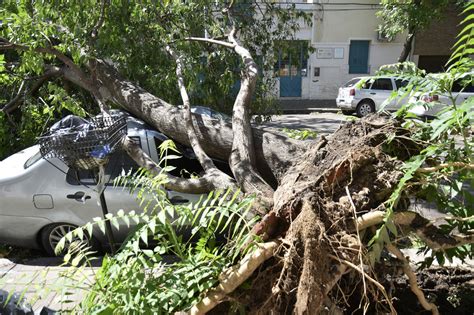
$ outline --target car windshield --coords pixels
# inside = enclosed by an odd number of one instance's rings
[[[38,151],[26,161],[24,165],[24,169],[26,169],[33,165],[34,164],[42,158],[40,151]]]
[[[360,78],[356,78],[354,79],[353,79],[347,82],[344,86],[345,87],[352,87],[356,85],[360,80]]]

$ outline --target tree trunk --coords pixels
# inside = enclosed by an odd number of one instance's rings
[[[124,79],[110,66],[101,61],[97,61],[95,68],[97,79],[101,85],[99,88],[102,98],[112,101],[135,116],[143,120],[177,142],[186,145],[190,145],[186,130],[184,115],[184,110],[172,105],[140,88],[131,82]],[[283,135],[264,131],[253,127],[253,135],[256,155],[257,169],[266,181],[276,188],[284,173],[293,162],[306,151],[307,142],[290,139]],[[199,115],[194,115],[194,122],[200,144],[206,153],[211,157],[227,161],[231,153],[233,136],[231,124]],[[65,76],[74,82],[80,84],[73,76],[66,72]]]
[[[412,47],[413,40],[415,35],[415,33],[413,29],[411,29],[410,31],[409,29],[409,34],[407,36],[401,53],[399,59],[398,57],[398,62],[405,62],[407,59],[411,51]]]

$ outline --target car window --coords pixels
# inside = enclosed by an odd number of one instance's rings
[[[399,89],[407,86],[409,82],[408,80],[397,79],[395,80],[396,88]]]
[[[179,158],[166,160],[166,166],[172,166],[176,168],[168,173],[174,176],[189,178],[193,175],[197,175],[204,171],[203,170],[197,158],[191,158],[196,156],[193,153],[189,154],[188,152],[184,153],[185,148],[179,148],[182,153]],[[164,140],[154,137],[157,155],[161,154],[160,153],[160,149],[159,147]],[[179,155],[173,152],[169,152],[170,155]],[[160,165],[164,167],[165,165]]]
[[[373,83],[371,87],[372,90],[393,90],[391,79],[376,79]]]
[[[461,92],[473,93],[474,91],[474,85],[472,82],[468,82],[456,81],[455,83],[454,81],[452,88],[452,92]]]
[[[360,80],[360,78],[354,78],[356,79],[352,79],[345,84],[344,85],[343,87],[352,87],[356,85]]]
[[[34,164],[42,158],[40,151],[39,151],[36,153],[27,160],[24,165],[24,169],[26,169],[33,165]]]
[[[136,163],[126,152],[122,150],[118,150],[111,155],[107,164],[105,168],[105,174],[107,182],[106,185],[113,185],[113,180],[122,174],[122,173],[135,172],[140,168]],[[77,169],[70,168],[66,175],[66,183],[73,185],[96,185],[97,181],[97,170],[93,170]],[[139,137],[130,137],[134,142],[140,145],[140,141]]]

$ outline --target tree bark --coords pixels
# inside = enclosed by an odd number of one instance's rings
[[[174,106],[144,90],[140,87],[122,78],[113,67],[97,59],[95,67],[97,79],[100,85],[98,89],[102,98],[114,102],[127,111],[146,122],[179,143],[190,146],[189,139],[187,135],[183,109]],[[305,152],[308,145],[306,142],[290,139],[284,135],[268,132],[252,127],[255,150],[257,168],[265,181],[276,187],[284,174],[294,161]],[[227,161],[231,153],[233,136],[231,124],[216,120],[200,115],[194,115],[193,120],[197,136],[204,151],[211,157]],[[65,77],[81,86],[80,78],[75,77],[75,72],[65,71]],[[86,85],[81,85],[86,89]]]
[[[415,32],[413,28],[409,29],[408,34],[405,40],[402,51],[398,59],[398,62],[405,62],[407,59],[411,51],[412,47],[413,40],[415,35]]]
[[[256,158],[253,134],[250,122],[250,105],[255,89],[258,72],[257,66],[249,51],[241,45],[234,37],[235,27],[229,35],[230,42],[234,44],[234,50],[241,58],[244,66],[241,75],[241,87],[234,103],[232,120],[233,140],[232,149],[229,160],[229,164],[237,182],[244,192],[257,194],[259,201],[265,206],[270,208],[273,203],[273,195],[274,191],[259,174],[256,168]]]

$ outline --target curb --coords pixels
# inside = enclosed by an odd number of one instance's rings
[[[281,110],[283,114],[302,114],[321,113],[336,113],[342,111],[338,108],[306,108],[304,109],[283,109]]]

